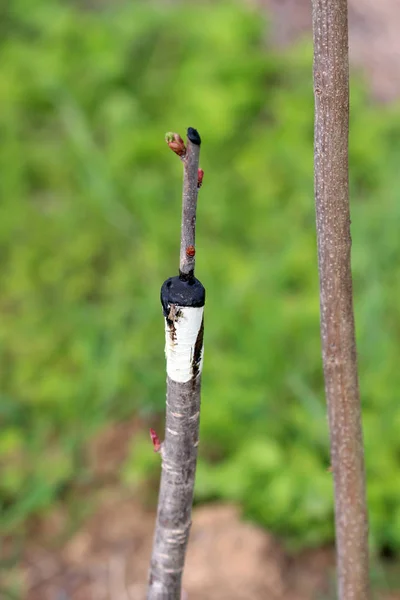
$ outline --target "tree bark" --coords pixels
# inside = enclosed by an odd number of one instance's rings
[[[364,458],[353,308],[351,265],[351,247],[348,174],[349,86],[347,0],[313,0],[315,128],[314,152],[316,220],[318,244],[322,352],[330,433],[332,470],[334,475],[336,536],[338,580],[338,596],[340,600],[367,600],[370,594],[368,568],[368,522],[365,492]]]
[[[205,289],[194,276],[194,251],[200,141],[197,131],[189,127],[186,152],[178,145],[178,150],[184,163],[184,177],[180,261],[179,276],[168,279],[162,286],[161,299],[165,321],[167,369],[167,392],[165,440],[161,446],[162,469],[156,526],[151,561],[147,600],[179,600],[181,595],[182,576],[190,528],[199,434],[201,375],[203,356],[203,346]],[[177,144],[174,136],[172,145]]]
[[[200,145],[201,141],[197,131],[189,127],[188,132],[187,151],[184,160],[184,171],[181,232],[180,259],[180,275],[189,276],[194,274],[195,262],[195,253],[188,253],[187,249],[195,247],[196,210],[197,208],[198,184],[198,176]]]

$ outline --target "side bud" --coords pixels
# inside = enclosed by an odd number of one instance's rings
[[[204,170],[200,168],[198,170],[198,177],[197,188],[200,189],[202,185],[204,174]]]
[[[179,134],[172,132],[168,132],[165,136],[166,142],[171,150],[176,153],[179,157],[183,158],[186,153],[186,148],[184,142]]]

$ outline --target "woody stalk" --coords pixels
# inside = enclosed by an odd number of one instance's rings
[[[199,168],[199,159],[201,140],[197,130],[188,127],[186,145],[178,133],[168,133],[165,138],[168,145],[181,159],[184,169],[179,275],[166,280],[161,289],[161,300],[165,323],[167,385],[165,438],[162,444],[154,430],[150,430],[155,451],[161,455],[162,466],[157,515],[149,577],[147,600],[177,600],[181,598],[182,576],[191,523],[191,517],[199,435],[201,373],[203,360],[203,347],[205,288],[194,276],[195,264],[195,233],[198,190],[201,186],[204,172]]]

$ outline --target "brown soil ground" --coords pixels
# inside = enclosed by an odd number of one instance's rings
[[[189,600],[254,600],[265,598],[272,600],[304,600],[317,597],[316,592],[327,591],[330,570],[333,564],[332,549],[325,549],[303,554],[297,558],[289,557],[273,537],[254,525],[242,522],[235,507],[227,505],[212,505],[195,510],[184,580],[184,590]],[[137,500],[122,498],[120,494],[110,493],[101,509],[56,553],[45,541],[31,544],[25,558],[26,600],[144,600],[155,515],[144,510]]]
[[[57,509],[43,521],[33,524],[29,542],[25,547],[24,557],[16,575],[23,584],[23,598],[27,600],[144,600],[155,517],[154,510],[145,508],[145,497],[132,497],[118,485],[117,473],[126,456],[130,441],[137,430],[138,424],[134,422],[121,424],[108,429],[96,440],[91,449],[92,465],[97,475],[97,485],[89,488],[91,499],[95,493],[97,507],[72,535],[65,535],[70,516],[66,507]],[[333,592],[334,568],[334,552],[331,546],[290,556],[276,538],[259,527],[243,521],[237,507],[224,504],[214,504],[195,509],[184,579],[184,600],[314,600],[331,600],[335,597]],[[375,599],[386,600],[400,600],[400,595],[390,595],[377,592]],[[85,503],[85,490],[78,492],[80,504]]]

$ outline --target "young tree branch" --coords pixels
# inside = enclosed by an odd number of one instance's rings
[[[196,130],[188,128],[188,139],[186,155],[184,161],[184,170],[183,193],[180,256],[180,274],[187,277],[194,274],[195,262],[195,254],[193,250],[188,252],[188,248],[195,249],[196,210],[197,206],[198,184],[199,159],[200,149],[200,138]]]
[[[161,446],[154,431],[150,431],[155,451],[160,452],[162,460],[162,469],[156,526],[151,561],[147,600],[177,600],[181,598],[182,575],[191,522],[191,516],[199,434],[201,372],[203,357],[203,346],[205,289],[194,276],[195,235],[197,196],[202,177],[198,168],[201,139],[196,130],[188,128],[187,148],[178,134],[167,134],[166,139],[171,149],[179,155],[184,164],[184,174],[180,263],[179,276],[168,279],[162,286],[161,299],[165,321],[167,369],[167,394],[165,439]]]
[[[364,458],[358,380],[352,292],[350,222],[348,180],[349,85],[347,0],[313,0],[315,131],[314,160],[315,172],[315,195],[320,291],[321,329],[322,350],[330,432],[332,469],[334,477],[337,560],[338,576],[338,597],[342,600],[367,600],[369,596],[368,553],[368,523],[365,490]]]

